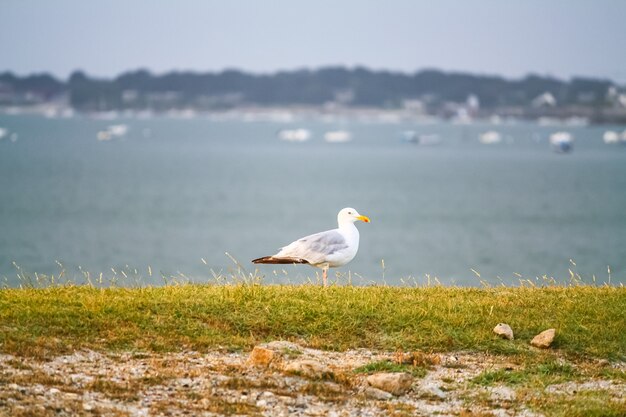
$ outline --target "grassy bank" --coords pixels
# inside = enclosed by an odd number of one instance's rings
[[[239,284],[235,285],[188,285],[141,288],[96,288],[88,286],[63,286],[40,289],[0,289],[0,351],[23,356],[47,357],[81,348],[116,350],[177,351],[184,348],[202,351],[213,348],[246,349],[262,341],[285,339],[303,343],[311,347],[340,350],[362,347],[375,349],[441,351],[470,350],[497,353],[523,354],[532,351],[527,342],[536,334],[552,326],[558,331],[554,347],[566,354],[623,360],[626,356],[626,288],[582,286],[535,288],[482,288],[432,287],[420,288],[335,286],[325,289],[313,285],[269,286]],[[499,340],[491,331],[498,322],[506,322],[514,329],[516,341]]]

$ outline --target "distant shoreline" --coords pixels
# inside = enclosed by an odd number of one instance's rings
[[[108,79],[92,78],[80,71],[74,72],[66,82],[47,74],[17,76],[9,72],[0,73],[0,107],[4,112],[35,111],[64,113],[71,111],[89,114],[113,112],[126,112],[163,114],[172,113],[241,111],[247,109],[299,108],[334,113],[357,111],[402,111],[414,117],[433,117],[446,120],[488,119],[493,117],[538,120],[545,118],[560,120],[583,119],[590,123],[626,123],[626,87],[606,79],[576,78],[566,81],[550,77],[531,75],[518,79],[431,70],[422,70],[412,74],[372,70],[361,68],[328,67],[315,70],[286,71],[260,75],[234,70],[228,70],[216,73],[176,72],[155,75],[145,70],[130,71]]]

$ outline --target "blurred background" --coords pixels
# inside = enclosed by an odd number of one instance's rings
[[[372,223],[358,225],[362,242],[356,260],[330,274],[342,283],[395,285],[434,282],[457,285],[518,284],[523,279],[541,283],[550,278],[616,284],[626,282],[626,55],[621,52],[626,41],[626,3],[619,1],[531,1],[515,4],[486,0],[466,2],[386,1],[301,2],[189,1],[36,2],[7,0],[0,5],[0,281],[7,286],[54,273],[81,283],[87,276],[124,277],[129,283],[160,284],[172,279],[205,282],[243,268],[250,274],[258,268],[249,260],[276,252],[280,247],[304,235],[336,227],[336,213],[347,205],[372,218]],[[318,271],[308,266],[258,266],[266,283],[315,281]]]

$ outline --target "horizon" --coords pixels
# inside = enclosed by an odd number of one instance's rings
[[[490,0],[461,3],[446,1],[433,3],[393,0],[382,6],[374,2],[347,1],[337,4],[327,1],[292,3],[285,0],[270,5],[238,2],[199,1],[193,0],[174,5],[139,1],[128,4],[120,0],[87,4],[74,0],[43,4],[27,1],[5,1],[0,6],[5,22],[0,28],[0,49],[3,59],[1,70],[18,74],[49,73],[63,80],[77,68],[97,78],[110,78],[131,68],[148,68],[155,75],[177,71],[220,72],[232,68],[256,74],[336,66],[352,68],[362,66],[371,70],[410,73],[433,67],[445,72],[500,76],[507,79],[517,79],[529,74],[566,80],[576,77],[612,80],[620,85],[626,83],[626,57],[618,52],[626,41],[626,29],[620,20],[626,13],[626,2],[606,0],[599,6],[583,0],[544,2],[532,0],[519,4],[503,4]]]

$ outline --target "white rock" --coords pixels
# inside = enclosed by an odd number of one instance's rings
[[[366,378],[367,383],[371,386],[398,396],[404,394],[410,389],[413,382],[413,378],[410,374],[403,372],[398,373],[378,373],[371,375]]]
[[[504,323],[499,323],[494,327],[493,332],[501,337],[509,340],[513,340],[514,336],[513,332],[511,328],[508,324]]]

